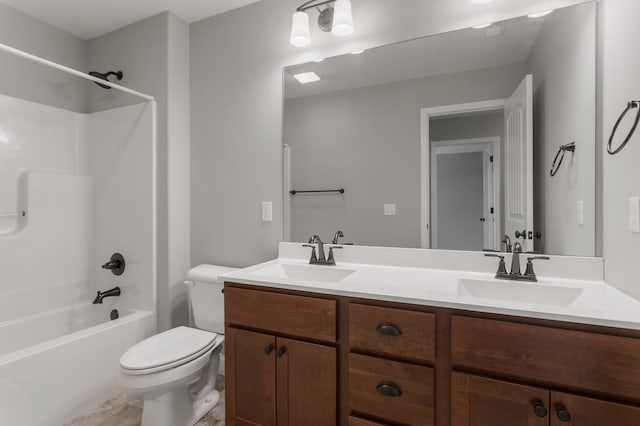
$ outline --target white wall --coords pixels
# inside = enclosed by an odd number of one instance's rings
[[[536,249],[545,253],[595,256],[595,216],[596,92],[595,88],[596,74],[596,5],[588,4],[566,10],[558,10],[548,17],[535,43],[528,61],[528,70],[534,77],[534,214],[535,230],[543,233],[542,239],[536,242]],[[560,145],[576,142],[576,153],[566,153],[560,169],[554,178],[548,173]],[[577,201],[584,202],[584,225],[578,225]]]
[[[404,0],[401,5],[385,0],[353,1],[353,11],[356,28],[354,35],[346,38],[337,38],[330,34],[323,34],[312,25],[312,47],[298,50],[288,44],[291,14],[300,3],[293,0],[264,0],[191,25],[191,133],[192,137],[191,208],[192,264],[207,262],[241,267],[277,256],[277,242],[283,238],[282,213],[282,67],[314,59],[461,28],[486,22],[511,18],[538,11],[583,2],[579,0],[498,0],[478,8],[470,8],[467,0],[445,1]],[[274,222],[264,224],[260,219],[260,201],[274,201]]]
[[[468,71],[286,100],[284,107],[284,142],[291,146],[292,167],[291,180],[293,189],[345,188],[345,195],[297,195],[291,198],[291,241],[307,241],[310,235],[319,234],[324,241],[330,241],[337,229],[341,229],[345,235],[345,241],[363,245],[410,247],[420,247],[420,112],[421,108],[509,97],[525,73],[524,64],[511,64],[498,67]],[[475,124],[466,128],[468,132],[477,131],[474,135],[464,137],[498,136],[502,135],[503,119],[498,115],[489,125],[474,125],[482,121],[474,117],[464,118]],[[456,139],[460,132],[437,132],[451,120],[437,120],[445,124],[436,126],[436,135],[431,140]],[[396,216],[386,216],[382,212],[385,203],[396,203]]]
[[[625,149],[616,156],[610,156],[605,151],[603,159],[603,206],[605,277],[609,283],[640,299],[640,287],[638,277],[638,261],[640,257],[640,234],[628,232],[628,198],[640,196],[640,169],[637,162],[640,157],[640,133],[636,133]],[[640,51],[635,44],[640,37],[640,27],[637,22],[640,17],[640,3],[636,0],[605,0],[602,5],[603,67],[603,138],[605,145],[609,138],[612,127],[629,100],[640,100],[640,80],[638,72],[640,68]],[[621,131],[628,130],[632,120],[629,116]]]
[[[166,329],[174,325],[187,323],[188,313],[185,290],[181,284],[190,265],[189,258],[189,138],[188,24],[171,13],[162,13],[89,41],[88,47],[90,68],[99,71],[122,70],[124,74],[122,85],[155,96],[158,107],[157,143],[158,181],[158,322],[160,329]],[[93,86],[89,92],[89,111],[98,111],[141,101],[129,95]]]
[[[37,64],[31,63],[6,53],[0,53],[0,63],[3,67],[0,71],[0,93],[78,112],[84,112],[86,104],[85,98],[87,83],[82,80]],[[86,42],[68,33],[0,3],[0,43],[28,52],[79,70],[85,70],[87,65],[86,52]]]

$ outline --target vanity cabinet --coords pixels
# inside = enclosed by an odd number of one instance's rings
[[[352,426],[636,426],[640,425],[640,332],[628,330],[477,312],[226,283],[225,287],[227,418],[228,425],[329,425]]]
[[[335,301],[227,287],[225,291],[226,351],[226,421],[228,425],[294,426],[298,425],[323,426],[335,426],[337,417],[337,367],[336,350],[334,346],[306,341],[291,336],[312,336],[335,341]]]

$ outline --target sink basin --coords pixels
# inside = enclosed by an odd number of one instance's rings
[[[578,288],[544,285],[537,283],[527,283],[515,281],[482,280],[460,279],[458,287],[458,295],[469,296],[480,298],[528,303],[563,306],[567,306],[576,301],[581,294],[583,290]]]
[[[355,270],[336,267],[332,266],[310,265],[288,264],[282,264],[278,263],[252,272],[249,274],[263,277],[280,278],[298,280],[330,282],[337,282],[352,274]]]

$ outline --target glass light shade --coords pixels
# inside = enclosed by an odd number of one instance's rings
[[[308,14],[302,11],[298,11],[293,14],[292,21],[292,25],[290,39],[290,44],[297,47],[302,47],[307,46],[311,43],[310,34],[309,22],[309,18]]]
[[[351,2],[348,0],[337,0],[334,5],[334,15],[333,20],[332,33],[337,36],[346,36],[352,34],[354,30],[353,20],[351,8]]]

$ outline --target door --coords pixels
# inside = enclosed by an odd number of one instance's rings
[[[516,231],[527,233],[524,239],[515,239],[520,242],[524,251],[534,251],[533,240],[528,238],[528,232],[533,233],[533,76],[529,74],[524,79],[507,102],[505,110],[505,232],[514,240]]]
[[[607,425],[624,426],[636,426],[640,425],[640,408],[589,398],[582,397],[558,392],[551,392],[551,426],[603,426]]]
[[[230,426],[251,426],[255,425],[270,426],[276,426],[276,378],[275,337],[233,328],[226,328],[225,347],[227,363],[226,368],[226,420]]]
[[[337,371],[336,348],[277,337],[277,412],[278,426],[335,426],[337,422]]]
[[[549,426],[549,390],[516,384],[455,372],[452,375],[452,426]]]

